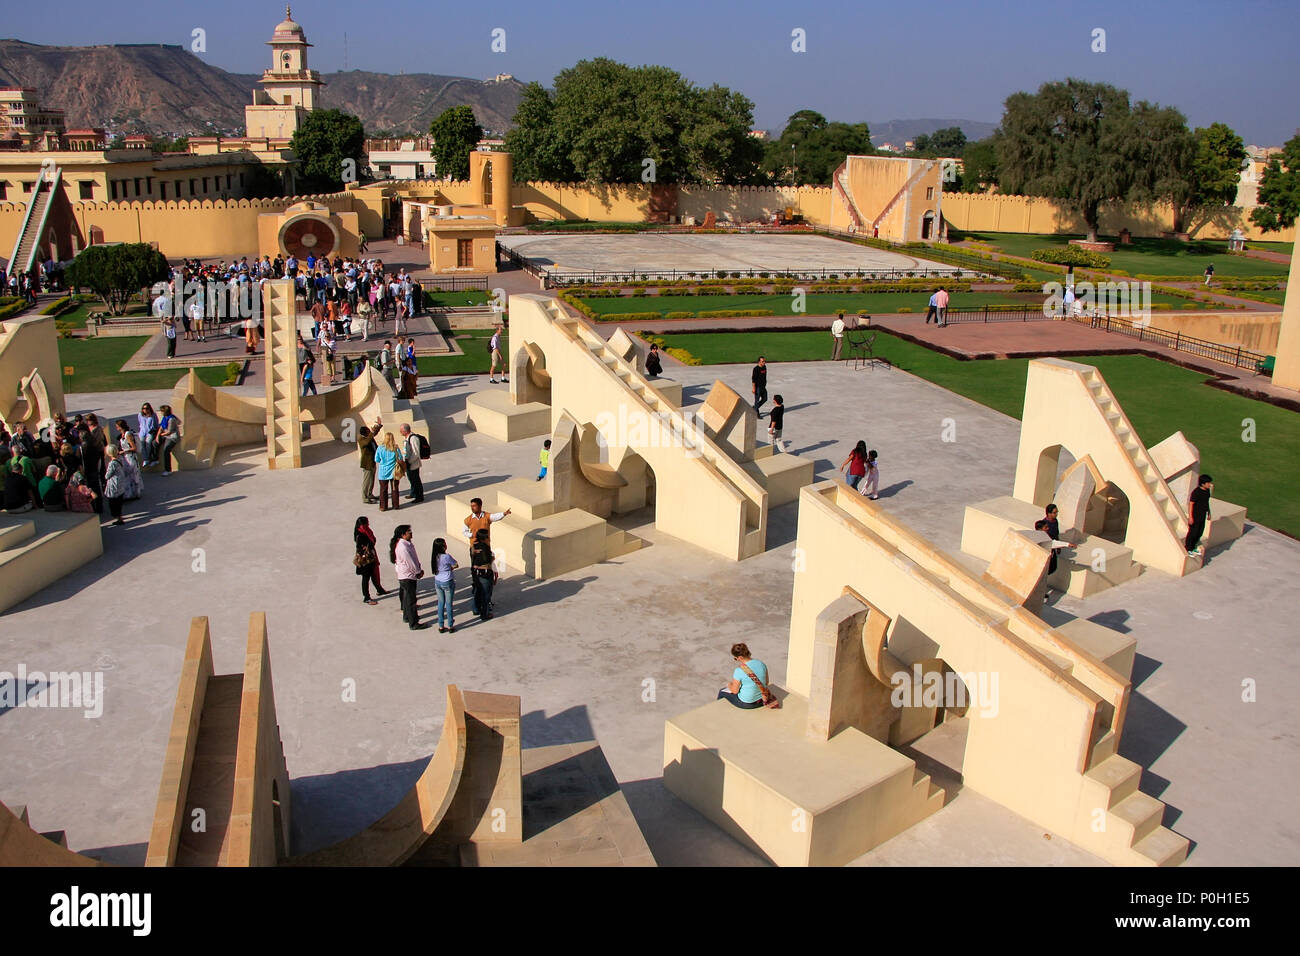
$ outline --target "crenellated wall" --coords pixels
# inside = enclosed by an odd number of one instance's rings
[[[1081,216],[1051,199],[1012,195],[945,192],[943,196],[943,215],[952,226],[963,231],[1050,234],[1083,234],[1087,230]],[[1228,206],[1211,209],[1197,209],[1185,225],[1193,239],[1227,239],[1235,228],[1240,228],[1248,240],[1293,242],[1295,238],[1295,226],[1273,233],[1265,233],[1249,220],[1250,209]],[[1135,237],[1156,237],[1173,229],[1173,209],[1166,203],[1102,207],[1099,229],[1104,236],[1116,236],[1121,229],[1128,229]]]

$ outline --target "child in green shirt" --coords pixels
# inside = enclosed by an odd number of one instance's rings
[[[550,448],[552,444],[551,440],[546,440],[542,449],[539,455],[540,468],[540,472],[536,480],[542,481],[546,476],[549,465]]]

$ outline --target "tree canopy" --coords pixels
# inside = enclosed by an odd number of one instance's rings
[[[1127,201],[1135,187],[1140,160],[1134,138],[1134,122],[1127,92],[1106,84],[1069,79],[1043,84],[1037,93],[1017,92],[1006,99],[998,141],[998,176],[1004,192],[1059,199],[1082,215],[1091,241],[1097,239],[1100,210],[1102,203]]]
[[[74,288],[87,288],[100,298],[114,315],[120,315],[131,300],[143,288],[169,278],[170,270],[164,255],[147,243],[124,244],[91,246],[81,251],[67,268],[65,275],[67,282]]]
[[[606,58],[584,60],[556,75],[552,92],[535,83],[527,86],[505,146],[514,155],[515,178],[602,183],[747,183],[756,179],[762,145],[750,137],[753,104],[745,96],[718,85],[700,89],[675,71],[661,66],[631,67]]]
[[[913,140],[913,152],[933,157],[961,157],[968,141],[966,136],[960,128],[956,126],[938,129],[932,134],[920,134]]]
[[[447,109],[431,122],[429,131],[433,139],[432,152],[438,175],[453,180],[465,180],[469,178],[469,156],[483,136],[483,130],[477,122],[471,107],[464,105]]]
[[[979,193],[999,184],[997,152],[997,132],[984,139],[967,143],[961,154],[962,162],[962,170],[955,183],[944,186],[945,191],[955,191]]]
[[[1279,231],[1295,223],[1300,215],[1300,134],[1296,134],[1284,144],[1280,162],[1276,155],[1270,159],[1258,187],[1258,207],[1251,211],[1251,219],[1266,232]]]
[[[340,190],[350,174],[353,182],[365,166],[365,132],[361,119],[337,109],[310,111],[290,142],[298,162],[300,192],[330,192]]]
[[[762,169],[774,181],[784,183],[830,185],[835,171],[848,155],[873,155],[867,123],[830,122],[818,112],[806,109],[791,114],[780,137],[768,143]]]

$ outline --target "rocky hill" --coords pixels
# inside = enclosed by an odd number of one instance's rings
[[[181,46],[154,44],[78,47],[38,45],[12,39],[0,39],[0,85],[35,87],[44,106],[65,109],[68,127],[105,126],[114,134],[209,135],[243,133],[243,111],[260,76],[230,73],[205,62]],[[390,75],[355,71],[323,74],[322,107],[343,109],[360,117],[369,131],[427,132],[430,121],[448,107],[470,105],[482,127],[500,132],[508,128],[524,86],[514,79],[497,82],[430,74]]]

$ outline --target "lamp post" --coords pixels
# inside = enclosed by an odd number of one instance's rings
[[[797,171],[796,148],[795,144],[791,143],[792,157],[792,186],[797,185]]]

